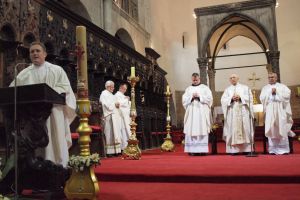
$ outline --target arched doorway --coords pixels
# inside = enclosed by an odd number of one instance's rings
[[[214,65],[213,69],[209,69],[208,73],[214,72],[215,76],[211,79],[209,77],[209,85],[213,91],[220,92],[224,91],[228,87],[229,83],[229,78],[231,74],[238,74],[240,78],[240,83],[248,85],[252,89],[259,89],[268,83],[266,78],[268,73],[266,69],[267,58],[261,46],[259,46],[256,42],[249,38],[244,36],[236,36],[228,41],[224,45],[218,52],[215,58]],[[255,81],[248,80],[253,78],[254,75],[256,79],[260,79]],[[252,74],[255,73],[255,75]]]
[[[135,46],[131,36],[130,35],[125,29],[121,28],[116,32],[115,37],[127,45],[133,49],[135,49]]]
[[[238,3],[234,3],[195,9],[197,17],[198,47],[198,61],[202,82],[207,83],[207,75],[212,85],[214,83],[215,75],[215,64],[216,58],[221,48],[223,48],[226,43],[233,38],[239,36],[243,36],[250,39],[260,46],[262,50],[260,53],[264,53],[268,64],[272,65],[272,71],[279,73],[279,53],[278,49],[277,36],[275,12],[275,8],[276,0],[270,0],[262,1],[256,0],[247,1]]]

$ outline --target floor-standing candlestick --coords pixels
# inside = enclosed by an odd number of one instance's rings
[[[167,99],[167,112],[166,123],[167,121],[166,129],[167,135],[165,139],[164,137],[164,142],[161,146],[161,150],[164,151],[174,151],[175,147],[174,143],[172,142],[172,138],[170,134],[171,129],[171,125],[170,108],[170,99],[172,95],[172,93],[170,91],[169,85],[167,85],[167,92],[166,90],[165,95]]]
[[[130,83],[131,87],[131,104],[130,113],[131,121],[130,125],[131,135],[128,141],[128,145],[127,146],[124,150],[123,153],[123,159],[130,159],[137,160],[141,158],[141,151],[138,145],[139,143],[136,136],[136,128],[137,124],[135,121],[135,119],[137,115],[135,101],[135,86],[138,81],[139,81],[139,77],[136,77],[135,74],[135,68],[133,67],[131,67],[131,75],[132,76],[128,77],[128,82]]]
[[[88,96],[88,90],[87,67],[87,59],[86,36],[86,28],[83,26],[76,26],[76,40],[77,66],[78,69],[77,74],[77,113],[80,118],[80,123],[76,131],[79,133],[79,138],[78,142],[80,147],[80,158],[88,158],[90,155],[90,147],[89,145],[91,141],[90,136],[92,130],[88,123],[88,118],[91,113],[90,106],[90,102]],[[99,188],[98,181],[95,175],[94,170],[94,166],[87,166],[81,171],[77,171],[74,169],[72,170],[72,174],[70,178],[67,182],[65,188],[65,193],[68,199],[91,199],[96,200],[99,193]]]

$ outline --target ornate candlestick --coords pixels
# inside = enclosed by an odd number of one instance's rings
[[[90,135],[92,130],[88,123],[88,118],[91,114],[90,103],[88,96],[88,89],[87,68],[86,29],[84,26],[76,26],[77,61],[77,68],[78,66],[77,77],[78,81],[77,82],[77,113],[80,118],[80,123],[77,131],[79,134],[80,156],[78,156],[82,158],[86,158],[90,156],[90,148],[89,143],[91,142]],[[72,170],[72,174],[70,178],[67,182],[65,188],[65,194],[68,199],[97,199],[99,192],[99,187],[97,179],[94,172],[94,165],[85,167],[83,170],[76,171],[75,169]]]
[[[166,120],[167,124],[166,127],[167,135],[165,139],[164,137],[164,142],[161,146],[161,150],[164,151],[174,151],[175,147],[174,143],[172,141],[171,134],[170,136],[171,127],[170,122],[171,124],[170,109],[170,98],[172,95],[172,94],[169,89],[169,86],[167,86],[167,92],[166,90],[165,95],[167,99],[167,115]]]
[[[137,115],[135,101],[135,86],[138,81],[139,81],[139,77],[136,77],[135,74],[135,68],[133,67],[131,67],[131,75],[132,76],[128,77],[128,82],[130,83],[131,87],[131,104],[130,113],[131,121],[130,125],[131,135],[128,141],[128,145],[127,146],[124,150],[122,155],[123,157],[123,159],[128,159],[139,160],[141,157],[141,151],[138,145],[140,143],[139,142],[136,137],[136,128],[137,124],[135,121],[135,119]]]

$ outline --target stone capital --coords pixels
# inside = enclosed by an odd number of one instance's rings
[[[197,61],[200,68],[204,68],[205,67],[206,68],[208,64],[208,58],[204,57],[200,58],[198,58]]]
[[[268,53],[267,51],[267,56],[271,59],[279,59],[280,57],[280,51],[269,51]]]

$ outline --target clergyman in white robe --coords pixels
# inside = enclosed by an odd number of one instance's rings
[[[212,94],[210,89],[205,85],[200,83],[200,78],[198,74],[194,73],[192,76],[193,85],[188,87],[182,97],[183,108],[185,108],[184,125],[185,143],[184,152],[190,153],[190,155],[201,153],[208,153],[209,151],[208,144],[209,134],[211,130],[212,117],[211,116],[211,108],[213,100]]]
[[[125,94],[120,91],[118,91],[115,95],[117,99],[117,100],[120,104],[120,108],[119,108],[121,119],[121,125],[120,123],[121,129],[121,149],[123,150],[127,147],[129,138],[131,134],[130,127],[130,121],[131,123],[130,114],[130,108],[131,104],[128,97],[124,95]]]
[[[226,88],[221,98],[221,102],[224,115],[223,140],[224,139],[226,143],[226,153],[235,154],[241,152],[251,152],[251,143],[253,143],[253,136],[254,132],[253,123],[253,97],[251,91],[248,86],[238,83],[238,76],[234,74],[230,76],[230,81],[234,79],[235,83],[230,86]]]
[[[72,143],[70,128],[70,124],[76,116],[75,110],[76,108],[76,99],[71,87],[69,80],[64,70],[59,66],[52,64],[48,62],[44,62],[41,66],[37,66],[33,64],[29,66],[20,72],[17,77],[17,85],[27,85],[34,84],[45,83],[55,90],[58,94],[65,93],[66,95],[66,105],[53,105],[52,111],[46,123],[48,132],[49,139],[49,143],[45,149],[39,149],[36,153],[41,156],[45,158],[46,160],[50,160],[57,164],[61,164],[66,168],[69,158],[69,154],[68,150]],[[14,80],[10,85],[10,87],[15,86]]]
[[[106,142],[106,154],[109,155],[114,155],[121,153],[121,131],[120,133],[121,128],[120,127],[121,119],[119,111],[119,104],[115,95],[112,93],[114,89],[114,83],[111,81],[107,81],[105,84],[105,90],[101,92],[100,98],[99,100],[102,105],[104,122],[104,131]]]
[[[290,152],[288,136],[294,136],[294,134],[291,130],[292,124],[293,122],[292,117],[292,113],[290,103],[290,98],[291,92],[289,88],[285,85],[277,82],[277,76],[275,73],[271,73],[267,76],[269,76],[269,84],[263,87],[260,95],[260,99],[263,105],[265,114],[265,134],[268,139],[268,146],[269,150],[268,150],[270,154],[287,154]]]

